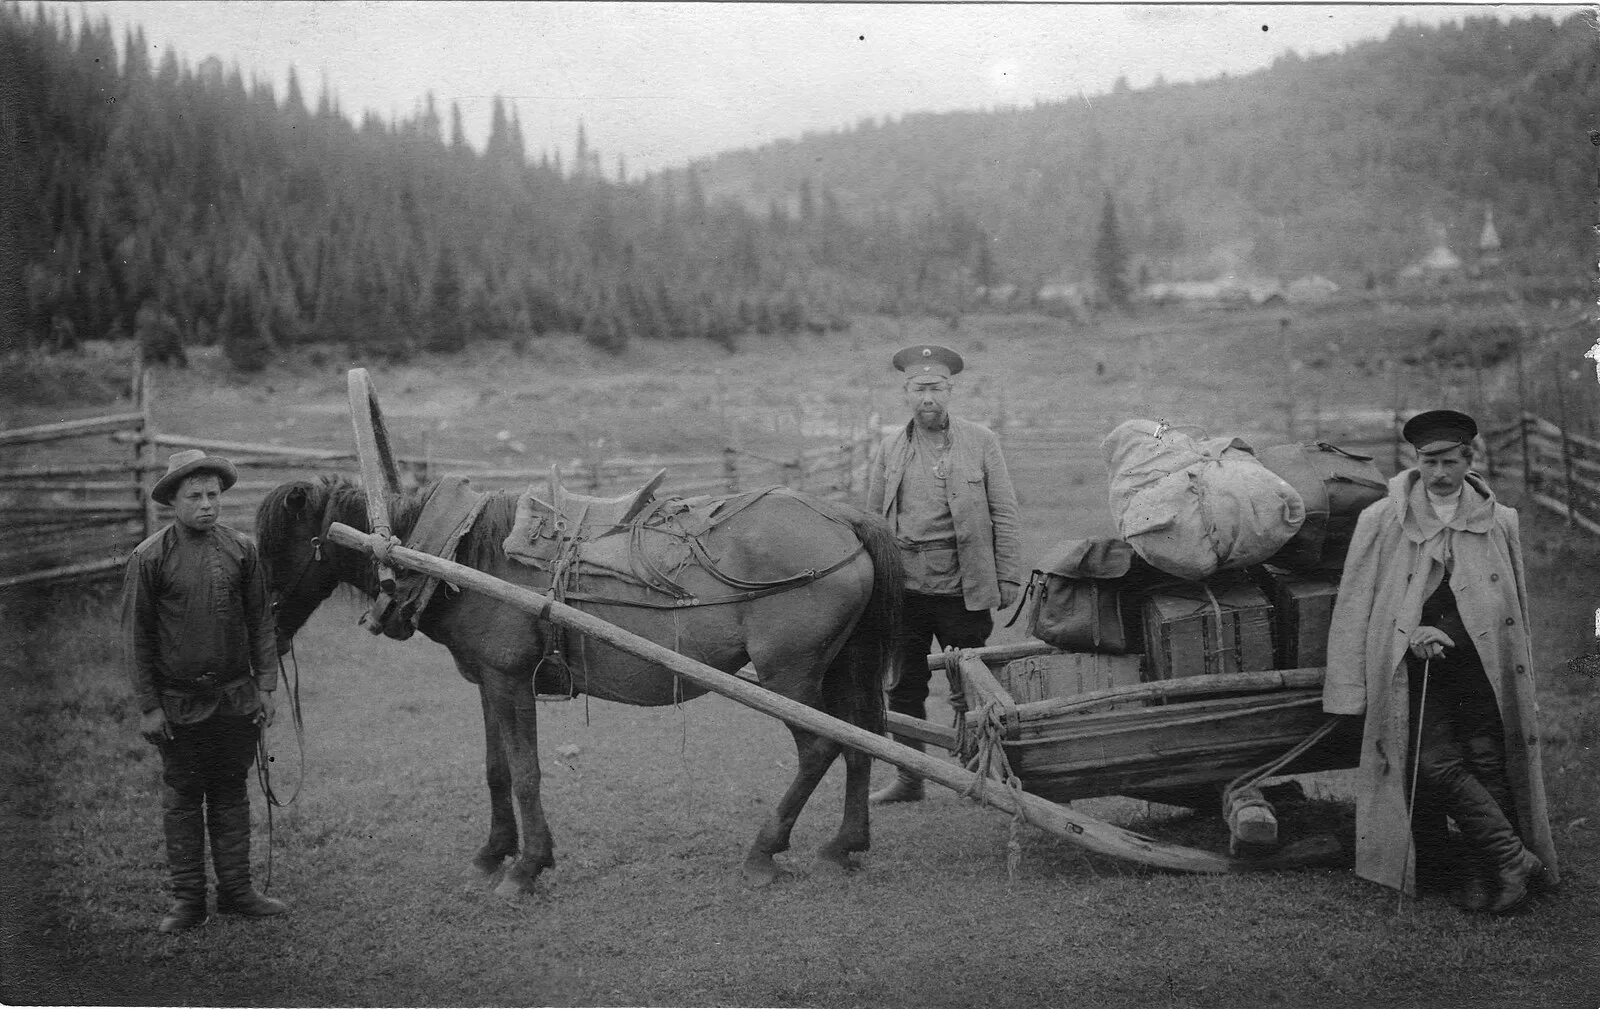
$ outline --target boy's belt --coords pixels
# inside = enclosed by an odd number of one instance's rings
[[[239,676],[229,680],[224,680],[224,675],[213,671],[207,671],[195,677],[183,679],[178,679],[169,677],[163,678],[162,689],[179,694],[198,694],[215,693],[236,686],[249,678],[248,676]]]
[[[903,541],[899,543],[899,548],[906,552],[921,552],[939,550],[956,550],[958,546],[956,539],[928,542],[913,542]]]

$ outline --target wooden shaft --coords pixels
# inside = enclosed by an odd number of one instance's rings
[[[937,759],[677,653],[601,619],[475,569],[397,545],[386,539],[335,521],[327,534],[335,543],[388,557],[394,564],[431,575],[546,618],[657,665],[700,686],[759,711],[854,748],[1006,812],[1022,815],[1031,823],[1091,851],[1173,870],[1199,872],[1225,872],[1251,868],[1219,855],[1165,843],[1119,828],[1020,790],[1014,790],[941,759]]]
[[[389,446],[380,406],[367,371],[362,368],[349,369],[347,379],[353,429],[370,526],[374,534],[388,539],[392,531],[388,505],[389,495],[398,489],[399,481]],[[392,594],[395,582],[394,571],[380,558],[378,569],[378,584],[383,591]]]

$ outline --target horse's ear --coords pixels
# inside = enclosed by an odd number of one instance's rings
[[[285,499],[285,505],[288,511],[297,515],[302,514],[306,511],[308,502],[308,492],[305,486],[296,486],[289,491]]]

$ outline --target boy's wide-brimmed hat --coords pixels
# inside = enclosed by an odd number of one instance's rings
[[[895,368],[906,373],[908,380],[920,378],[948,378],[960,372],[965,367],[961,356],[954,351],[938,345],[917,345],[905,348],[895,354],[892,361]]]
[[[197,473],[213,473],[219,477],[222,490],[227,491],[237,480],[237,469],[228,459],[218,456],[207,456],[203,450],[191,449],[170,454],[167,472],[158,480],[150,492],[153,500],[165,505],[170,505],[180,484],[184,479]]]
[[[1478,433],[1477,425],[1469,415],[1454,410],[1442,409],[1420,413],[1406,422],[1402,429],[1402,437],[1420,453],[1432,453],[1449,450],[1459,445],[1471,446]]]

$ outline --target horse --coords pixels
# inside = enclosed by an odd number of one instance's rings
[[[607,600],[571,603],[638,635],[729,673],[751,664],[761,685],[875,733],[885,732],[884,692],[901,617],[903,566],[895,540],[884,522],[854,507],[791,491],[752,494],[697,538],[695,555],[715,564],[686,563],[677,574],[683,588],[707,604],[655,606],[640,586],[609,584]],[[541,807],[535,675],[561,631],[521,610],[469,590],[458,592],[439,587],[416,620],[416,629],[448,649],[460,674],[480,691],[491,821],[487,838],[471,861],[503,897],[532,892],[540,871],[554,866],[553,838]],[[326,533],[334,521],[369,532],[366,491],[345,476],[280,484],[261,501],[256,518],[257,539],[274,600],[279,649],[284,652],[314,610],[342,584],[371,599],[379,594],[377,565],[366,553],[329,542]],[[819,849],[820,867],[848,873],[870,845],[868,796],[871,756],[791,725],[798,756],[797,773],[742,861],[743,876],[753,885],[766,885],[784,875],[772,856],[789,848],[791,830],[812,792],[841,752],[846,769],[844,810],[839,832]],[[587,671],[571,678],[571,691],[634,705],[661,706],[699,696],[705,690],[609,645],[584,641]],[[457,562],[536,591],[548,591],[551,576],[507,556],[503,543],[515,523],[517,492],[492,490],[453,553]],[[393,534],[403,541],[416,522],[431,484],[387,494]],[[729,585],[774,585],[788,581],[781,590],[728,592]]]

